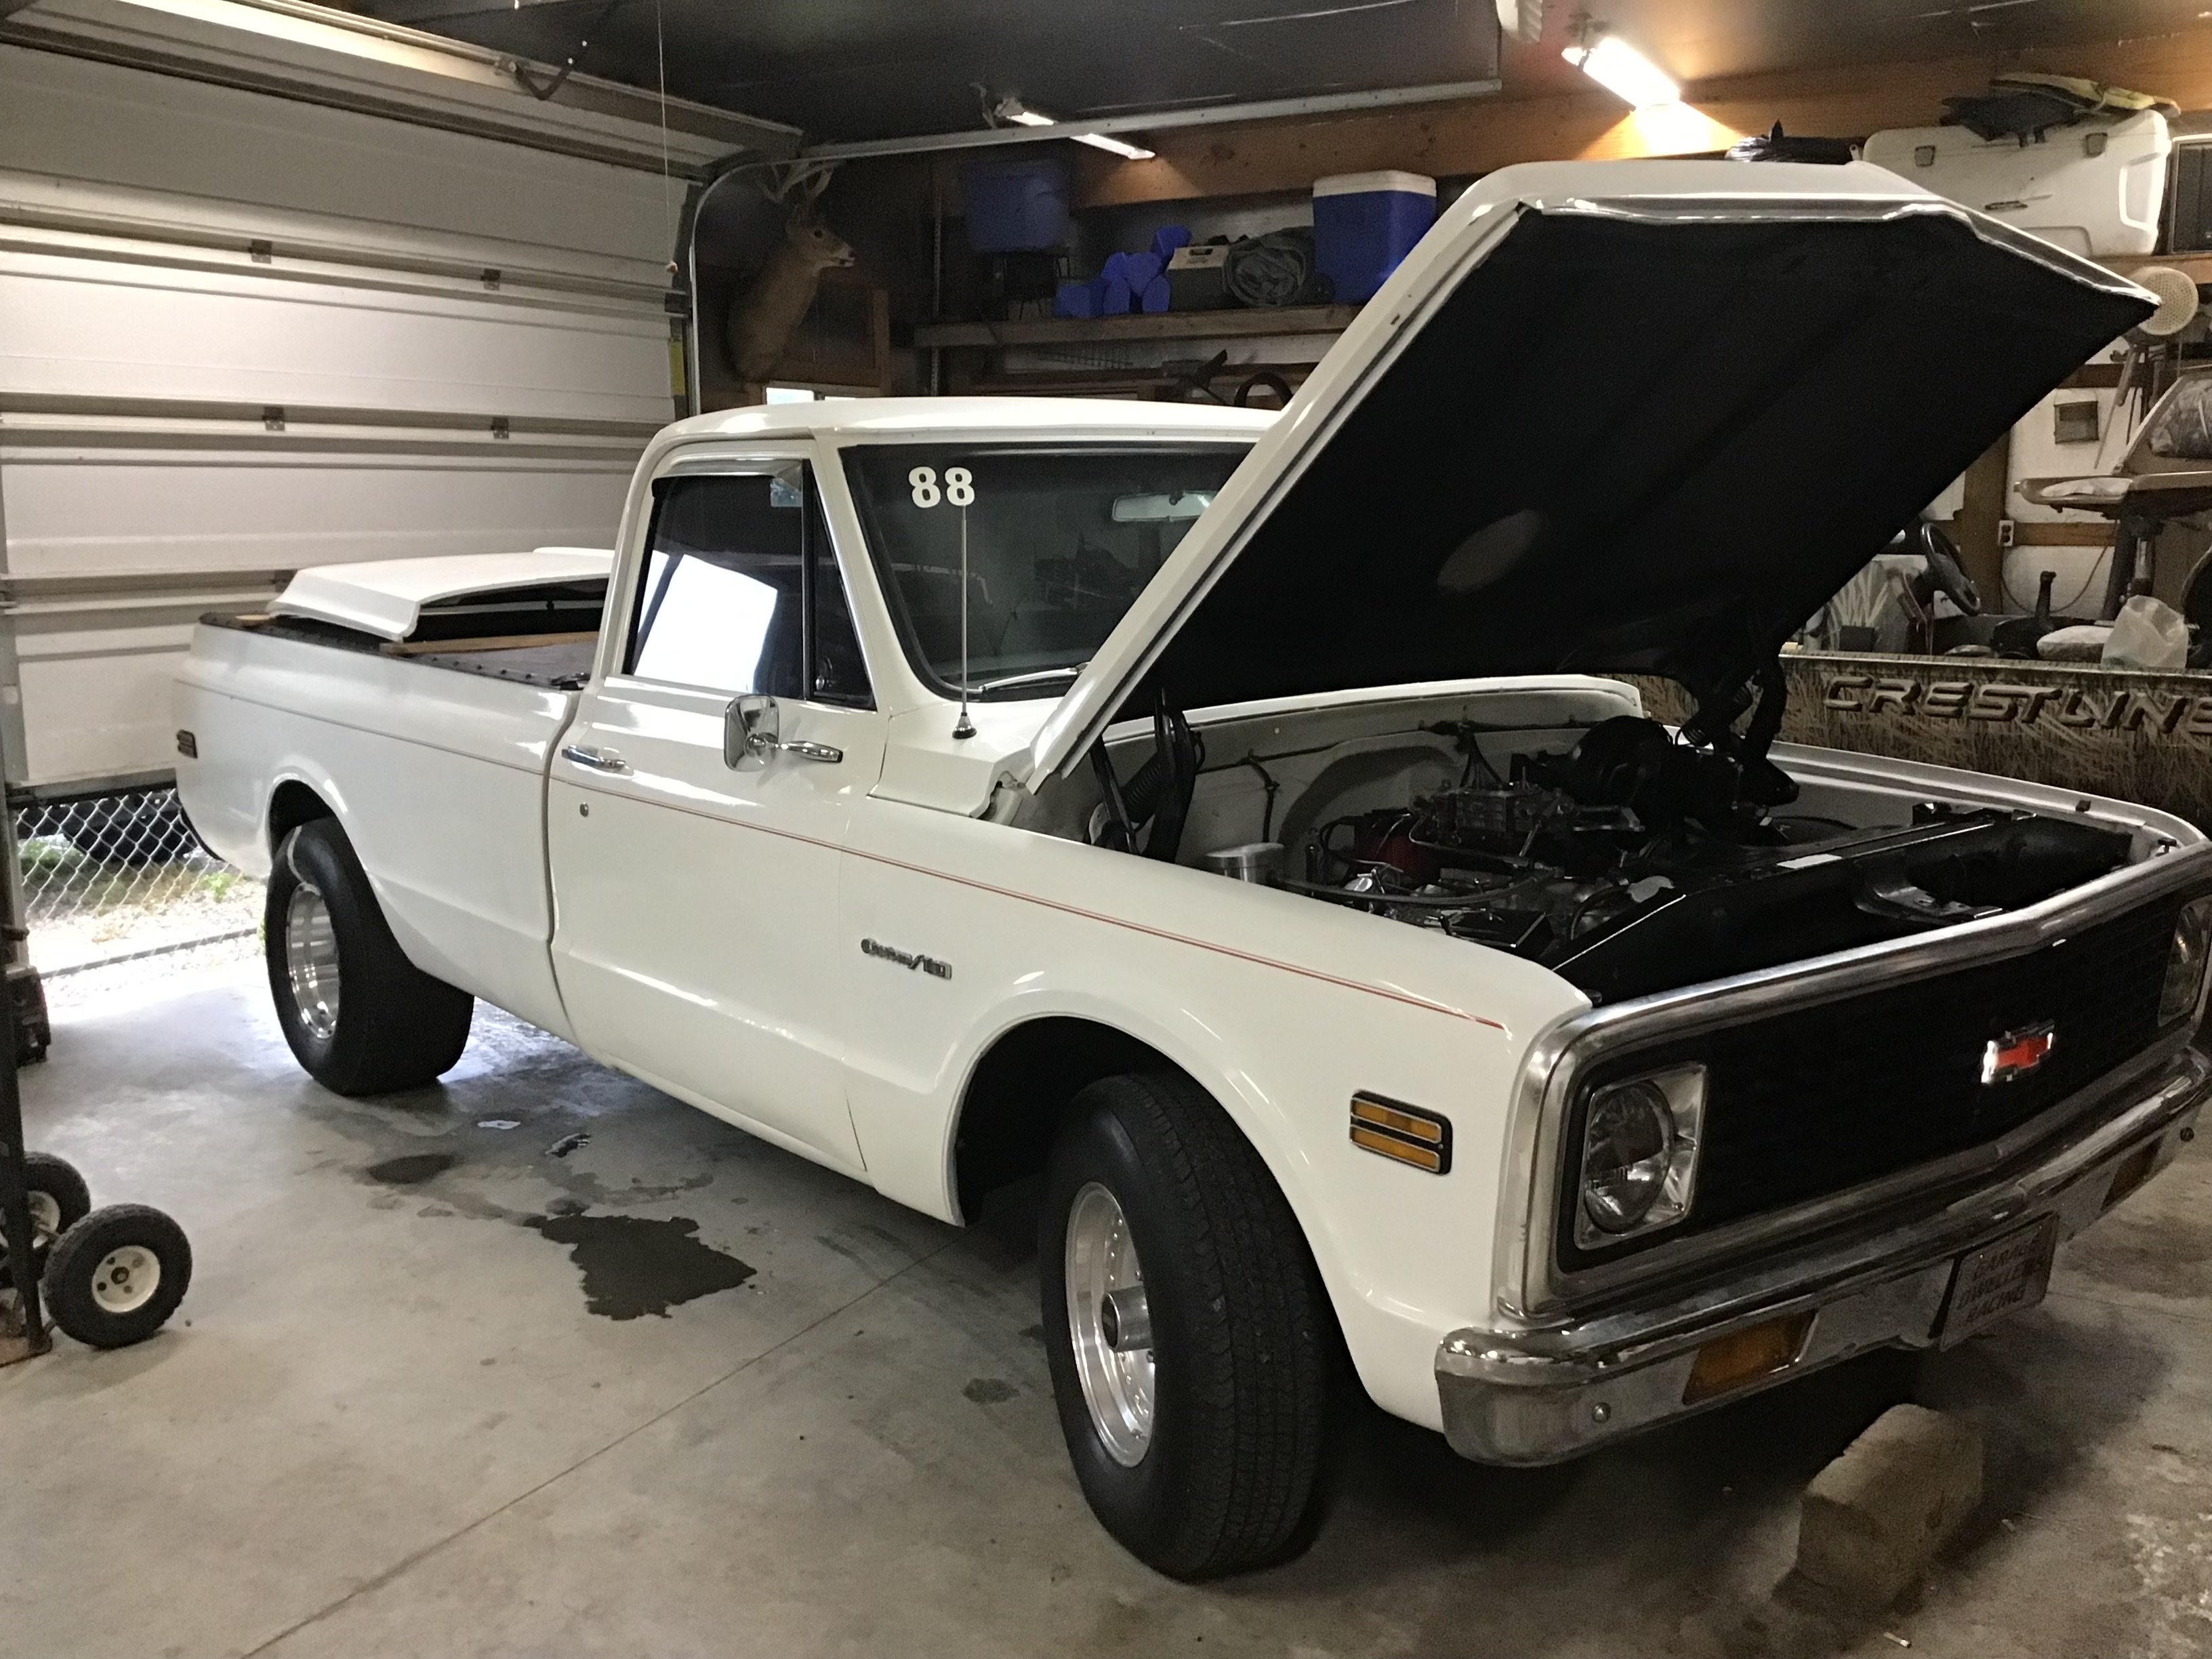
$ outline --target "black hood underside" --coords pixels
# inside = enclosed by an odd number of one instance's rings
[[[1843,582],[2067,374],[2147,313],[2143,300],[1980,237],[1955,215],[1932,211],[1877,220],[1658,221],[1530,209],[1375,379],[1191,615],[1124,710],[1149,709],[1160,692],[1182,708],[1433,679],[1562,672],[1658,673],[1708,700],[1737,691]]]

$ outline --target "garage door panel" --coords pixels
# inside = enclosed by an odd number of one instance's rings
[[[589,457],[571,450],[544,457],[438,453],[381,454],[164,450],[149,445],[119,453],[72,447],[11,447],[0,451],[5,474],[11,571],[24,576],[125,572],[290,569],[310,564],[375,558],[512,550],[547,544],[611,544],[637,446],[611,446]]]
[[[0,254],[0,392],[51,397],[161,398],[582,420],[664,422],[672,415],[665,313],[459,298],[29,254]]]
[[[130,774],[168,765],[173,753],[169,688],[196,619],[207,610],[252,610],[273,595],[269,574],[319,562],[514,550],[544,544],[611,544],[635,452],[612,447],[586,461],[572,452],[535,459],[444,455],[324,456],[228,451],[180,455],[143,447],[122,455],[58,448],[0,448],[8,497],[9,550],[21,596],[14,605],[30,778],[42,783]],[[136,574],[132,582],[97,580],[116,572]]]
[[[155,770],[173,760],[169,682],[199,613],[265,604],[275,574],[315,563],[611,542],[635,457],[676,410],[665,289],[682,192],[651,174],[487,138],[74,58],[0,46],[0,505],[9,617],[19,644],[27,781],[45,784]]]
[[[10,167],[143,189],[222,204],[243,204],[535,246],[556,266],[568,249],[630,264],[643,281],[656,281],[675,244],[679,194],[639,172],[351,112],[281,101],[263,94],[15,47],[0,47],[0,154]]]

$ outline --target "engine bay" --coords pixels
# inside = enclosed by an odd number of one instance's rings
[[[1746,799],[1731,759],[1680,741],[1656,722],[1623,715],[1595,726],[1566,756],[1524,755],[1501,777],[1468,735],[1468,771],[1457,787],[1322,824],[1305,843],[1304,878],[1285,878],[1285,887],[1533,957],[1606,1001],[1643,994],[1678,980],[1684,960],[1701,962],[1700,978],[1724,976],[2016,908],[2120,866],[2129,840],[2114,831],[2014,811],[1921,803],[1908,826],[1868,830],[1833,819],[1783,812]]]
[[[1801,801],[1798,787],[1756,747],[1698,740],[1639,715],[1615,714],[1584,726],[1570,747],[1497,750],[1494,728],[1468,720],[1422,722],[1431,759],[1354,793],[1356,805],[1304,822],[1286,812],[1282,836],[1187,853],[1182,844],[1197,784],[1229,769],[1267,769],[1255,757],[1209,767],[1204,742],[1172,710],[1159,710],[1152,754],[1124,783],[1100,750],[1093,757],[1101,799],[1087,829],[1093,842],[1188,862],[1524,957],[1547,965],[1602,1003],[1709,981],[1970,921],[2033,903],[2127,863],[2131,837],[2109,827],[2021,809],[1925,800],[1898,805],[1887,823],[1838,815],[1832,800]],[[1273,830],[1275,790],[1271,778],[1261,830]]]

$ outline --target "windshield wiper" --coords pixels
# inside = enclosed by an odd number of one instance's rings
[[[1074,679],[1090,665],[1086,662],[1083,664],[1033,671],[969,685],[966,690],[970,696],[986,696],[995,691]]]

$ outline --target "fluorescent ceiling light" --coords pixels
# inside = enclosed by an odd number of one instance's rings
[[[1613,35],[1599,33],[1591,44],[1571,46],[1562,52],[1565,59],[1637,109],[1680,101],[1680,87],[1641,52]]]
[[[1066,136],[1078,142],[1128,160],[1152,159],[1157,152],[1103,134],[1086,132],[1071,132]],[[1049,116],[1026,106],[1018,99],[1008,98],[997,105],[994,113],[1002,119],[1029,126],[1057,126],[1062,123]]]

